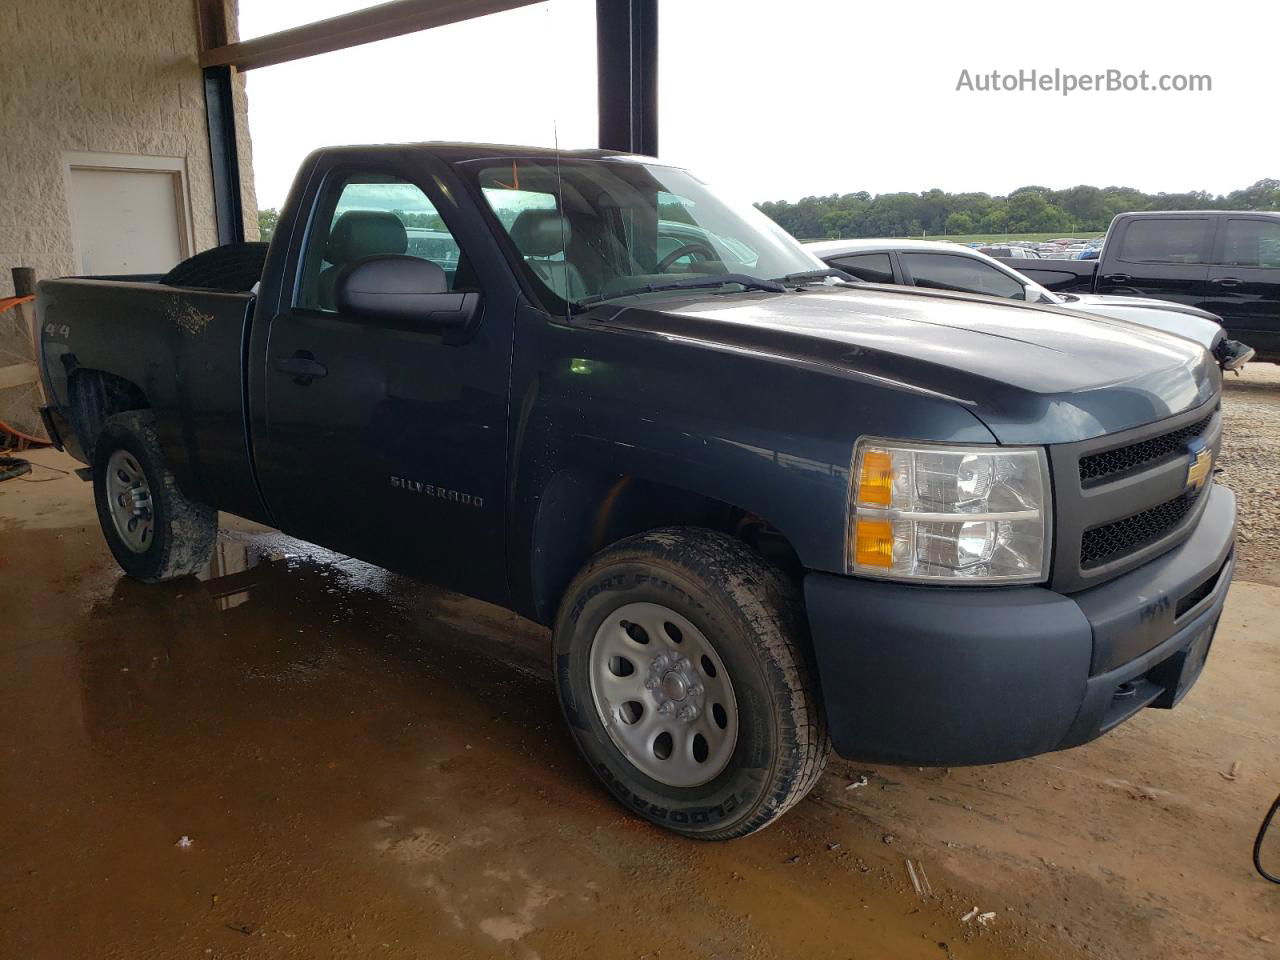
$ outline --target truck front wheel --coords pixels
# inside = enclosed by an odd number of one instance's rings
[[[107,420],[95,446],[92,467],[95,500],[99,521],[111,552],[126,575],[145,582],[158,582],[198,572],[208,561],[217,532],[216,510],[188,500],[178,489],[161,453],[152,416],[149,411],[133,411],[112,416]]]
[[[829,740],[810,661],[801,641],[804,619],[791,584],[745,544],[723,534],[696,528],[667,528],[624,540],[595,556],[568,587],[554,630],[555,670],[559,696],[568,724],[588,763],[617,799],[644,818],[686,836],[712,840],[736,838],[764,828],[807,794],[820,777],[829,752]]]

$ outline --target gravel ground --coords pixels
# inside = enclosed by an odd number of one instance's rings
[[[1236,578],[1280,585],[1280,364],[1256,363],[1248,365],[1242,376],[1227,375],[1224,382],[1224,444],[1220,463],[1224,471],[1217,479],[1233,489],[1239,499],[1239,561]]]

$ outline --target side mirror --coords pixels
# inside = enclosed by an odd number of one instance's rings
[[[429,260],[394,254],[362,258],[344,267],[335,281],[335,302],[338,312],[381,321],[454,329],[467,326],[479,310],[479,293],[449,292],[447,278],[442,268]]]

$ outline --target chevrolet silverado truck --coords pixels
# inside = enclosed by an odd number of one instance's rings
[[[1229,337],[1254,347],[1259,361],[1280,362],[1280,212],[1252,211],[1148,211],[1120,214],[1113,219],[1097,260],[1023,260],[997,259],[1053,291],[1064,294],[1095,294],[1158,299],[1186,304],[1220,317]]]
[[[766,827],[815,785],[830,750],[866,762],[929,765],[990,764],[1085,744],[1147,707],[1174,707],[1201,674],[1232,577],[1236,501],[1211,478],[1222,435],[1221,370],[1203,347],[1186,339],[1044,305],[847,282],[760,214],[725,202],[691,173],[642,157],[457,143],[322,149],[305,160],[270,243],[209,250],[161,278],[48,280],[37,293],[47,424],[57,443],[89,466],[103,535],[125,574],[149,583],[195,573],[208,558],[220,509],[519,612],[551,627],[555,681],[568,728],[591,769],[621,803],[646,819],[693,838],[729,839]]]

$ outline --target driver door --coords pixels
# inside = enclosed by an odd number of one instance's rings
[[[502,285],[485,284],[441,210],[452,210],[430,182],[415,180],[415,172],[390,164],[330,168],[312,199],[312,214],[299,263],[295,293],[270,322],[265,373],[265,420],[255,434],[254,450],[263,492],[278,525],[289,534],[486,599],[500,599],[505,591],[505,513],[507,400],[515,302]],[[444,269],[452,291],[480,291],[481,307],[473,326],[461,335],[419,323],[386,321],[339,311],[334,294],[344,266],[387,254],[430,259]]]

